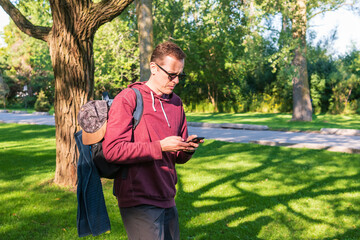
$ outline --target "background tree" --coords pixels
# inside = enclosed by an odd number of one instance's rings
[[[9,92],[9,88],[7,84],[5,82],[1,74],[0,77],[0,96],[4,110],[6,107],[6,96]]]
[[[291,41],[287,40],[281,36],[279,44],[281,51],[275,53],[275,57],[277,60],[273,61],[273,66],[279,62],[282,63],[281,59],[291,58],[290,72],[293,86],[293,93],[292,97],[293,101],[293,120],[307,121],[311,121],[312,110],[310,96],[310,92],[307,68],[307,42],[306,33],[308,29],[308,21],[317,15],[330,11],[336,10],[348,3],[344,0],[298,0],[293,2],[283,1],[278,1],[275,5],[273,1],[265,1],[262,1],[261,7],[268,13],[275,15],[280,13],[282,15],[283,23],[285,23],[291,31]],[[288,43],[288,47],[284,49],[284,41]]]
[[[161,42],[169,39],[181,46],[187,55],[187,58],[184,71],[189,76],[185,82],[181,82],[175,91],[180,95],[187,106],[187,110],[214,111],[233,111],[239,104],[238,100],[242,97],[237,98],[239,91],[237,80],[233,81],[231,77],[231,65],[242,55],[244,48],[241,44],[244,33],[242,23],[242,18],[240,9],[241,3],[237,1],[222,0],[220,1],[192,1],[188,0],[180,1],[172,0],[168,1],[160,0],[154,2],[154,29],[155,43]],[[242,75],[234,78],[242,79]]]
[[[53,102],[54,96],[54,77],[48,47],[46,43],[30,37],[19,30],[12,21],[9,25],[5,27],[5,37],[4,39],[7,45],[3,50],[4,52],[0,60],[6,66],[3,71],[5,80],[11,87],[7,101],[11,104],[19,104],[18,92],[23,90],[24,86],[27,86],[26,98],[26,102],[29,107],[33,107],[36,99],[36,95],[42,88],[51,102]],[[37,24],[50,25],[51,19],[51,14],[40,14],[38,9],[50,9],[49,3],[44,6],[31,2],[26,2],[17,7],[28,14],[27,15],[32,16],[32,21]],[[29,4],[32,8],[27,8]]]
[[[138,24],[139,38],[140,62],[140,81],[147,81],[150,76],[150,68],[149,63],[153,49],[153,25],[152,4],[152,0],[136,0],[136,11]]]
[[[331,92],[329,101],[329,105],[328,109],[330,113],[360,113],[360,65],[359,58],[360,54],[359,51],[354,51],[348,55],[341,61],[336,61],[336,70],[331,73],[328,79],[327,84]]]
[[[140,77],[139,47],[138,38],[137,23],[134,4],[132,4],[119,16],[110,22],[105,24],[99,28],[95,35],[94,44],[95,77],[94,83],[95,99],[101,99],[102,93],[106,91],[110,93],[111,97],[115,97],[121,90],[125,88],[131,83],[139,81]]]
[[[301,41],[293,38],[294,24],[295,2],[283,1],[269,1],[195,0],[154,0],[152,5],[154,33],[154,43],[159,43],[170,39],[182,47],[188,56],[184,70],[189,77],[178,85],[174,91],[182,97],[187,111],[226,112],[244,112],[248,111],[267,112],[292,112],[293,92],[292,80],[295,75],[294,57],[295,51]],[[316,37],[306,24],[306,63],[310,94],[315,113],[345,113],[360,112],[358,107],[360,91],[355,81],[359,74],[356,68],[358,59],[356,48],[343,56],[334,57],[330,52],[332,46],[331,42],[336,36],[336,30],[331,36],[315,45],[313,41]],[[94,91],[95,98],[101,98],[101,92],[108,91],[114,96],[131,82],[138,81],[140,77],[139,50],[139,34],[136,10],[134,5],[112,21],[99,27],[94,39],[94,60],[95,64]],[[0,49],[0,67],[3,71],[3,77],[10,90],[6,100],[12,104],[26,83],[34,94],[42,88],[50,100],[55,85],[51,79],[50,70],[52,66],[50,56],[46,58],[48,50],[46,43],[32,39],[15,28],[11,22],[5,33],[7,46]],[[24,15],[29,16],[35,25],[52,26],[50,6],[46,1],[32,0],[29,2],[21,1],[17,6]],[[307,0],[306,9],[307,21],[318,14],[336,9],[343,6],[341,0]],[[43,9],[48,9],[44,15],[39,14]],[[49,21],[44,23],[45,15],[48,15]],[[347,93],[346,97],[339,93]]]
[[[52,27],[34,25],[9,0],[0,0],[0,4],[6,12],[12,19],[19,29],[30,36],[47,42],[49,47],[55,80],[55,100],[54,107],[55,111],[56,141],[57,147],[56,162],[55,183],[63,185],[69,185],[74,186],[76,183],[76,164],[78,156],[73,135],[80,129],[76,118],[80,108],[85,102],[93,97],[94,81],[94,71],[93,42],[95,33],[98,28],[105,23],[110,21],[122,13],[122,12],[133,0],[104,0],[96,3],[90,0],[64,0],[60,1],[50,0],[50,5],[52,17]]]
[[[296,0],[294,5],[292,6],[293,14],[291,17],[292,23],[292,36],[296,43],[296,46],[294,50],[294,57],[292,61],[292,65],[294,70],[294,74],[292,78],[293,92],[293,106],[292,121],[312,121],[312,106],[310,98],[310,93],[308,77],[307,64],[306,54],[307,54],[306,38],[307,24],[307,0]]]

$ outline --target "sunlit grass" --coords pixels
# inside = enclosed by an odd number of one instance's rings
[[[182,215],[183,234],[189,239],[360,239],[360,221],[358,217],[360,213],[360,177],[359,170],[360,164],[358,155],[331,153],[325,151],[258,146],[247,144],[225,143],[207,140],[188,164],[177,167],[180,178],[179,188],[177,200],[179,211]]]
[[[55,170],[55,128],[51,126],[4,124],[0,124],[0,226],[0,239],[4,239],[9,240],[14,239],[77,239],[76,219],[77,205],[76,193],[68,189],[56,186],[52,182]],[[112,181],[104,181],[104,191],[107,201],[108,210],[113,226],[112,234],[103,234],[95,239],[126,239],[125,231],[122,225],[116,201],[112,194]],[[94,237],[86,237],[82,239],[91,239]]]
[[[187,113],[187,120],[190,122],[197,122],[220,123],[232,123],[249,124],[266,125],[270,128],[274,130],[308,130],[317,131],[323,128],[341,128],[360,129],[360,115],[331,115],[327,114],[313,115],[313,121],[309,122],[297,122],[291,121],[293,115],[289,114],[281,114],[283,113],[275,114],[269,113],[265,114],[261,113],[239,113],[235,114],[221,113]]]
[[[191,160],[186,164],[177,166],[178,176],[178,193],[176,198],[180,219],[181,239],[285,239],[360,239],[360,166],[359,155],[346,154],[315,150],[293,149],[246,144],[206,141],[197,151]],[[54,185],[52,181],[55,169],[55,127],[30,125],[0,124],[0,239],[77,239],[76,219],[77,205],[76,193]],[[82,239],[127,239],[120,216],[116,200],[112,193],[112,180],[105,180],[103,185],[106,203],[112,226],[112,232],[98,237],[86,237]]]

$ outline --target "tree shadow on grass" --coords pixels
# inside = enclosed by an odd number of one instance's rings
[[[308,225],[322,225],[341,229],[322,237],[328,239],[360,239],[358,228],[352,229],[334,221],[318,217],[314,213],[300,209],[293,203],[306,204],[306,199],[318,199],[322,204],[327,205],[334,215],[340,217],[360,216],[359,208],[343,209],[337,200],[347,194],[360,193],[359,178],[360,161],[351,155],[343,154],[340,162],[337,154],[314,150],[301,150],[253,145],[216,142],[209,141],[209,144],[200,147],[192,160],[180,169],[177,200],[180,217],[182,239],[313,239],[306,235],[310,230]],[[48,173],[53,173],[55,166],[55,148],[43,149],[39,154],[37,145],[33,143],[32,148],[20,152],[13,149],[0,157],[0,179],[14,184],[0,188],[0,217],[2,224],[0,231],[0,239],[76,239],[76,194],[59,189],[48,188],[46,184],[39,184],[32,178]],[[112,216],[111,221],[116,220],[113,233],[105,237],[106,239],[125,238],[121,223],[117,206],[113,205],[108,210]],[[204,176],[211,176],[206,183],[190,191],[184,183],[188,173],[195,174],[199,180]],[[28,128],[24,128],[25,139],[36,139],[29,132]],[[225,186],[237,190],[230,195],[220,187]],[[18,164],[9,166],[4,171],[2,167],[10,160]],[[358,206],[359,202],[345,200],[353,206]],[[197,223],[204,215],[208,218],[206,222]],[[267,184],[272,181],[276,183],[271,190]],[[218,218],[214,215],[221,212],[226,214]],[[230,169],[227,163],[235,164]],[[198,205],[201,201],[209,203]],[[218,190],[220,194],[211,194]],[[268,189],[263,192],[261,188]],[[31,179],[25,179],[29,175]],[[296,222],[301,222],[300,226]]]
[[[0,193],[0,223],[0,239],[13,240],[23,239],[28,240],[36,239],[39,240],[78,239],[76,220],[77,210],[77,202],[76,193],[69,191],[66,189],[55,185],[50,181],[39,182],[35,180],[24,186],[18,185],[5,187]],[[104,233],[96,237],[90,235],[81,239],[109,239],[123,240],[127,239],[115,198],[112,194],[112,186],[111,182],[107,182],[104,191],[108,213],[110,218],[112,229],[110,234]]]
[[[50,183],[44,183],[39,185],[34,182],[30,182],[26,187],[19,185],[9,186],[2,190],[0,194],[1,214],[2,224],[0,234],[0,239],[63,239],[62,235],[69,234],[66,232],[72,229],[74,238],[76,234],[73,227],[76,226],[76,195],[73,193],[60,188],[52,187]],[[8,192],[5,199],[3,191]]]
[[[53,185],[52,181],[55,170],[55,148],[54,127],[30,125],[22,125],[10,124],[6,126],[6,131],[0,127],[0,131],[4,131],[7,136],[1,135],[0,156],[0,239],[14,240],[21,239],[74,239],[78,238],[76,223],[77,203],[76,194],[68,189]],[[106,190],[104,190],[108,211],[113,229],[111,233],[107,235],[103,234],[98,237],[89,236],[81,239],[126,239],[125,231],[122,225],[118,207],[115,199],[112,193],[112,185],[110,181],[109,184],[105,184]]]
[[[334,240],[338,239],[347,240],[360,240],[359,235],[360,237],[359,230],[360,232],[359,227],[352,229],[350,229],[344,232],[343,234],[339,234],[333,237],[329,237],[322,239],[325,240]]]
[[[38,138],[40,137],[43,138],[54,138],[55,136],[55,126],[40,125],[18,124],[0,124],[0,132],[1,130],[0,139],[0,143],[5,141],[9,141],[11,140],[16,142],[17,141],[22,140],[20,141],[25,141]]]
[[[38,153],[36,149],[30,147],[27,149],[21,148],[20,152],[19,150],[7,149],[6,151],[2,151],[0,159],[0,164],[2,171],[0,171],[0,179],[5,181],[16,180],[20,180],[32,175],[39,174],[47,172],[55,172],[55,157],[56,159],[55,145],[53,149],[40,149]]]
[[[20,180],[37,173],[39,174],[50,171],[54,172],[55,168],[56,150],[54,135],[55,137],[55,131],[54,127],[48,126],[29,125],[9,124],[2,124],[0,127],[1,134],[0,135],[0,180],[10,181],[11,180]]]
[[[332,218],[328,219],[320,211],[327,211],[325,204],[334,215],[345,216],[351,216],[355,219],[360,213],[358,209],[344,210],[338,206],[336,199],[346,194],[359,193],[360,189],[359,179],[360,175],[358,171],[345,171],[353,169],[359,169],[360,165],[355,156],[343,155],[349,157],[341,162],[336,158],[336,154],[315,150],[299,150],[243,144],[213,142],[201,148],[191,161],[178,171],[180,180],[190,177],[185,173],[195,172],[199,179],[210,176],[216,180],[210,180],[205,184],[193,190],[184,191],[184,181],[179,181],[178,186],[177,204],[179,211],[181,228],[184,235],[181,239],[309,239],[312,225],[326,226],[332,230],[329,234],[321,237],[336,235],[336,232],[349,231],[345,236],[360,239],[360,231],[350,231]],[[226,161],[234,161],[226,157],[238,153],[238,157],[251,157],[247,164],[253,161],[257,163],[252,167],[242,167],[237,164],[235,169],[222,168]],[[205,215],[211,216],[216,212],[226,213],[216,220],[210,218],[208,222],[203,220]],[[308,199],[316,199],[320,205],[315,207],[307,206]],[[227,189],[236,189],[236,193],[220,192],[222,188]],[[352,202],[351,198],[338,201]],[[199,207],[200,202],[208,203]],[[203,163],[210,158],[212,162]],[[202,224],[193,224],[198,221]],[[272,185],[266,184],[272,181]],[[343,184],[337,187],[339,183]]]

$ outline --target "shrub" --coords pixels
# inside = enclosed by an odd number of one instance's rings
[[[322,96],[324,95],[325,87],[325,79],[320,78],[320,76],[316,73],[311,75],[310,84],[311,82],[311,90],[310,88],[312,104],[314,113],[319,114],[321,113]]]
[[[265,93],[261,94],[253,94],[252,97],[252,101],[249,107],[249,111],[252,112],[271,113],[276,113],[280,112],[280,109],[282,109],[282,103],[279,103],[275,97],[269,94]]]
[[[47,112],[50,110],[50,106],[51,107],[47,97],[46,98],[45,94],[43,90],[41,90],[38,96],[34,106],[36,111],[41,112]]]
[[[37,102],[37,97],[35,96],[31,96],[27,95],[29,96],[25,96],[23,104],[25,108],[33,108],[35,104],[36,100]]]

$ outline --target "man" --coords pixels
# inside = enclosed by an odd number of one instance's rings
[[[181,99],[173,91],[176,85],[186,77],[183,71],[186,55],[177,45],[171,42],[164,42],[155,48],[151,58],[150,67],[151,75],[148,81],[135,83],[128,87],[137,88],[142,92],[144,108],[143,115],[136,129],[132,131],[132,114],[135,108],[135,93],[130,89],[126,89],[116,96],[110,110],[107,128],[103,143],[104,155],[109,161],[127,166],[127,172],[115,179],[114,188],[121,214],[129,239],[144,239],[148,240],[157,239],[179,239],[179,230],[178,215],[174,199],[176,192],[177,177],[175,167],[175,163],[183,164],[190,159],[199,144],[188,141],[196,137],[196,135],[188,136],[186,119]]]

